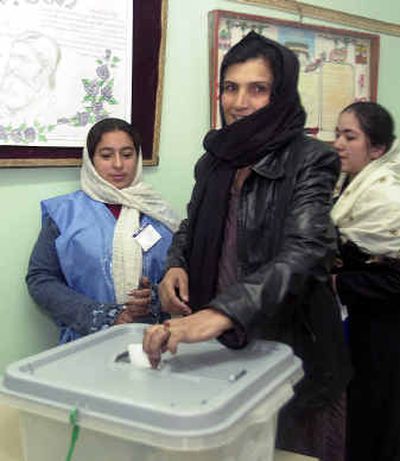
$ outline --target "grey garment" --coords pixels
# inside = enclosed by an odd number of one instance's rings
[[[224,234],[221,255],[219,262],[218,279],[217,293],[223,292],[226,289],[231,285],[237,283],[238,274],[237,273],[238,264],[237,251],[237,223],[239,207],[240,195],[241,190],[246,179],[251,173],[251,167],[245,167],[237,170],[235,176],[230,192],[228,210],[225,222]]]
[[[229,203],[227,215],[225,221],[225,227],[221,255],[219,262],[217,288],[217,293],[221,293],[231,285],[237,282],[237,244],[237,216],[240,190],[235,187],[236,179],[230,191]]]
[[[65,326],[71,328],[81,335],[92,333],[113,324],[117,316],[122,309],[121,305],[98,302],[70,288],[67,284],[60,266],[55,244],[56,239],[60,233],[55,223],[48,216],[44,222],[30,258],[26,280],[29,292],[34,300],[55,322],[59,326]]]

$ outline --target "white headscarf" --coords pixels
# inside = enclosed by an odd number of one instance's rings
[[[115,228],[113,242],[112,272],[117,302],[124,303],[128,292],[134,288],[137,288],[142,271],[142,254],[141,247],[132,236],[133,232],[139,228],[139,216],[141,212],[156,219],[164,224],[174,232],[178,225],[177,217],[169,205],[148,185],[142,182],[142,156],[141,151],[138,155],[136,174],[130,186],[122,189],[118,189],[100,176],[94,167],[85,148],[83,152],[83,162],[81,170],[81,189],[94,200],[105,203],[122,205],[121,212]]]
[[[357,174],[339,198],[332,210],[331,216],[339,231],[343,242],[352,241],[363,251],[375,256],[385,256],[400,258],[400,142],[396,140],[389,151],[377,159],[372,161]]]

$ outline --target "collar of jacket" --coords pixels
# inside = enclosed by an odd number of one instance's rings
[[[287,147],[282,151],[274,151],[269,153],[255,164],[252,168],[253,171],[262,176],[266,178],[275,180],[276,179],[283,178],[286,174],[286,165],[290,148],[291,147]]]

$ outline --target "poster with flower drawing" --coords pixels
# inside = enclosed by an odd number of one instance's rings
[[[0,141],[2,145],[59,146],[69,147],[81,145],[89,126],[104,117],[113,116],[129,119],[131,114],[132,44],[132,1],[120,0],[116,3],[105,0],[70,0],[66,2],[2,2],[0,6],[0,47],[2,55],[0,61]]]
[[[0,0],[0,166],[78,165],[87,132],[94,123],[107,117],[118,117],[135,123],[142,135],[144,164],[157,164],[157,119],[161,79],[161,50],[163,34],[162,21],[166,9],[164,0],[146,0],[146,5],[140,0],[119,0],[115,2],[104,0]],[[143,75],[148,75],[148,81],[143,83]]]

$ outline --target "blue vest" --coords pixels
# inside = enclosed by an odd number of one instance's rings
[[[112,254],[113,238],[116,220],[105,204],[95,201],[80,190],[70,194],[52,198],[41,202],[43,220],[48,216],[54,221],[59,230],[60,234],[55,243],[60,265],[68,286],[76,291],[102,303],[116,303],[112,272]],[[162,237],[153,247],[143,254],[143,275],[148,276],[152,284],[156,284],[163,278],[166,255],[172,239],[172,232],[160,222],[146,215],[140,214],[140,227],[150,223]]]

